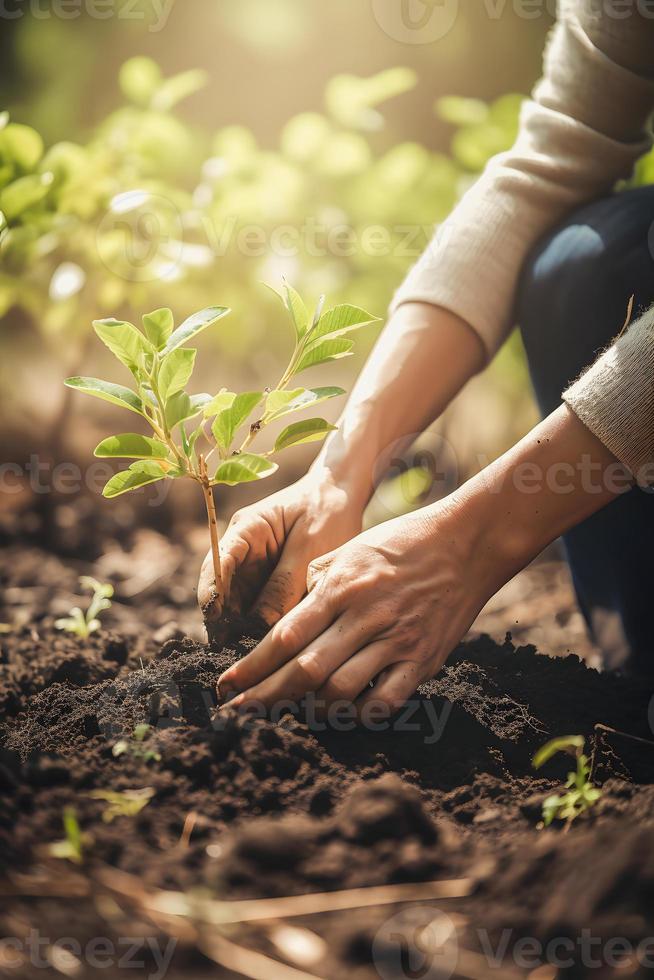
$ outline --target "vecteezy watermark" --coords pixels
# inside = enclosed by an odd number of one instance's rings
[[[244,223],[238,214],[226,214],[218,220],[196,207],[181,212],[175,200],[141,189],[134,189],[115,196],[96,226],[96,248],[101,261],[110,272],[123,279],[134,282],[176,281],[189,269],[209,267],[218,259],[232,253],[247,259],[277,258],[344,259],[361,256],[374,259],[388,257],[415,261],[428,246],[434,230],[432,224],[399,223],[387,226],[379,223],[351,224],[343,212],[335,211],[319,215],[305,215],[300,222],[274,224]]]
[[[649,971],[654,968],[654,936],[646,936],[636,943],[622,936],[597,935],[589,928],[582,928],[577,936],[569,934],[551,937],[545,941],[533,936],[518,934],[511,927],[492,933],[483,927],[466,930],[465,950],[459,946],[455,917],[451,917],[434,907],[422,906],[404,910],[385,921],[377,931],[372,944],[373,963],[381,980],[396,980],[419,977],[423,980],[446,980],[453,975],[495,976],[504,977],[509,969],[522,975],[547,967],[557,970],[583,969],[585,977],[595,971],[629,969],[630,976],[639,968]],[[475,966],[472,973],[466,972],[466,964]]]
[[[115,473],[115,468],[105,461],[97,460],[83,468],[73,461],[60,461],[56,463],[49,459],[45,459],[33,452],[27,461],[22,463],[8,461],[0,464],[0,494],[11,496],[18,494],[28,489],[35,494],[41,496],[51,493],[63,496],[70,495],[78,495],[84,488],[95,494],[101,493],[104,486]],[[148,505],[152,507],[160,506],[166,499],[172,483],[166,479],[149,485]]]
[[[168,22],[175,0],[0,0],[0,20],[17,20],[26,16],[36,20],[58,19],[68,21],[76,20],[83,15],[96,20],[106,20],[115,19],[146,24],[149,32],[154,33],[162,31]]]
[[[16,976],[23,975],[26,967],[54,970],[61,975],[75,976],[83,970],[136,970],[147,980],[163,980],[167,973],[177,945],[177,939],[169,938],[164,942],[155,936],[124,936],[113,939],[100,936],[94,937],[83,943],[72,937],[62,937],[55,939],[44,935],[38,930],[32,928],[25,938],[6,937],[0,938],[0,967],[4,975],[11,977],[14,970]]]
[[[429,430],[423,433],[413,433],[393,442],[379,455],[374,464],[371,483],[375,489],[375,501],[384,508],[389,516],[398,516],[433,499],[439,499],[451,493],[459,483],[459,468],[457,454],[451,443],[440,433]]]
[[[422,980],[446,980],[454,974],[458,964],[458,946],[455,923],[448,915],[432,907],[422,906],[404,909],[384,922],[375,935],[372,945],[372,959],[376,970],[382,980],[400,980],[418,977]]]
[[[444,39],[455,26],[460,10],[459,0],[371,0],[372,12],[381,29],[391,38],[401,43],[416,45],[429,44]],[[482,0],[476,5],[490,21],[499,21],[506,13],[526,21],[531,21],[546,17],[551,20],[557,16],[557,0]],[[587,16],[615,21],[622,21],[634,15],[654,20],[654,3],[650,0],[585,0]]]

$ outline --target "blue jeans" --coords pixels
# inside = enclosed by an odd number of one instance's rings
[[[517,313],[536,396],[543,415],[549,414],[560,404],[562,392],[618,333],[624,321],[630,296],[634,294],[634,316],[654,303],[654,186],[617,194],[584,207],[536,246],[523,268],[518,294]],[[603,653],[605,667],[654,676],[654,494],[635,488],[566,534],[564,541],[579,604],[594,638]]]

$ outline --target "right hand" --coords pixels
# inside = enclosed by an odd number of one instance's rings
[[[301,600],[307,591],[306,575],[309,563],[348,541],[361,532],[363,507],[353,500],[347,489],[336,484],[331,476],[321,469],[318,473],[310,472],[293,485],[236,512],[220,542],[221,573],[225,600],[224,609],[215,608],[216,598],[212,557],[209,550],[202,567],[198,588],[198,600],[208,626],[224,615],[240,617],[253,614],[271,627]]]

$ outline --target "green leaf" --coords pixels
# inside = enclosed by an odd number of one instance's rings
[[[121,385],[116,384],[89,377],[70,377],[63,383],[67,386],[125,408],[140,415],[144,415],[142,401],[134,391]]]
[[[135,433],[125,433],[111,436],[101,441],[94,451],[94,455],[101,458],[118,457],[140,459],[152,458],[159,459],[166,459],[169,455],[169,449],[165,444],[156,439]]]
[[[301,339],[304,335],[307,329],[309,321],[309,314],[303,301],[297,291],[284,280],[281,292],[269,285],[265,284],[270,289],[279,297],[290,316],[294,326],[297,340]]]
[[[223,389],[213,398],[209,402],[204,408],[203,411],[205,418],[211,417],[228,408],[233,404],[236,394]]]
[[[0,154],[5,159],[10,160],[23,171],[30,171],[34,169],[43,155],[44,149],[43,141],[38,132],[26,125],[11,123],[0,130]]]
[[[158,383],[160,394],[164,402],[185,388],[192,374],[197,353],[196,349],[178,348],[165,356],[159,372]]]
[[[162,82],[158,87],[152,98],[152,108],[158,111],[167,112],[181,101],[205,87],[208,80],[208,75],[206,71],[199,69],[191,69],[171,77]]]
[[[299,362],[293,373],[296,374],[308,368],[319,364],[349,356],[354,345],[353,341],[345,339],[337,339],[333,340],[325,340],[307,350]]]
[[[292,391],[271,392],[266,402],[267,421],[272,421],[292,412],[301,410],[317,404],[322,401],[345,394],[344,389],[337,387],[318,387],[313,389],[307,389],[299,388]],[[272,396],[291,396],[284,398]]]
[[[53,181],[53,175],[48,172],[40,175],[32,174],[18,179],[7,185],[0,193],[0,208],[4,213],[8,221],[12,221],[16,219],[24,212],[42,201],[48,193]]]
[[[158,462],[147,460],[140,460],[130,465],[127,470],[118,472],[108,481],[103,490],[103,497],[112,498],[132,490],[142,487],[166,477],[168,471]]]
[[[167,308],[161,308],[143,316],[142,321],[146,336],[156,349],[160,350],[164,347],[172,332],[174,325],[174,321],[172,311]]]
[[[259,391],[241,393],[236,395],[230,407],[223,410],[217,415],[212,425],[212,431],[218,445],[223,450],[228,450],[237,430],[245,421],[263,397],[263,393]]]
[[[152,353],[152,346],[134,325],[126,321],[120,321],[112,318],[93,321],[93,328],[100,339],[121,363],[134,372],[138,370],[142,356]]]
[[[533,768],[539,768],[546,762],[559,752],[566,752],[574,755],[579,750],[583,748],[584,742],[583,736],[578,735],[574,736],[562,736],[551,740],[541,747],[534,755],[532,761]]]
[[[119,75],[119,83],[124,95],[131,101],[144,107],[149,105],[162,81],[161,72],[156,62],[150,58],[143,56],[138,56],[130,59],[122,65]]]
[[[251,453],[243,453],[223,462],[219,465],[214,475],[212,483],[226,484],[231,486],[246,482],[250,482],[268,477],[278,469],[277,465],[263,456]]]
[[[198,333],[214,323],[226,315],[230,312],[229,308],[217,307],[209,307],[194,314],[188,318],[172,333],[165,346],[164,350],[168,353],[184,344]]]
[[[363,309],[346,304],[334,307],[323,314],[311,332],[311,344],[309,350],[319,338],[334,339],[365,325],[378,321],[380,318],[372,315]]]
[[[167,426],[171,430],[178,424],[199,414],[203,409],[211,400],[211,395],[204,393],[190,396],[184,392],[179,392],[169,398],[165,406],[165,417]]]
[[[287,426],[279,435],[275,443],[274,450],[276,452],[297,445],[321,440],[331,431],[336,430],[335,426],[323,419],[313,418],[300,421]]]

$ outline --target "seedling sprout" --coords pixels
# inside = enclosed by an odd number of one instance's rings
[[[101,583],[91,576],[81,576],[79,580],[80,585],[83,589],[92,592],[92,597],[90,603],[85,613],[78,607],[73,607],[70,611],[68,616],[55,620],[55,628],[73,633],[82,638],[86,638],[101,627],[100,614],[111,607],[111,598],[115,592],[111,585]]]
[[[534,768],[539,768],[558,752],[565,752],[576,758],[576,770],[569,772],[565,785],[567,792],[554,794],[547,797],[543,803],[542,813],[544,826],[548,826],[556,819],[566,821],[566,831],[576,818],[593,806],[601,796],[601,790],[593,785],[590,779],[591,770],[588,758],[584,753],[584,736],[562,736],[549,741],[536,752],[532,761]]]

